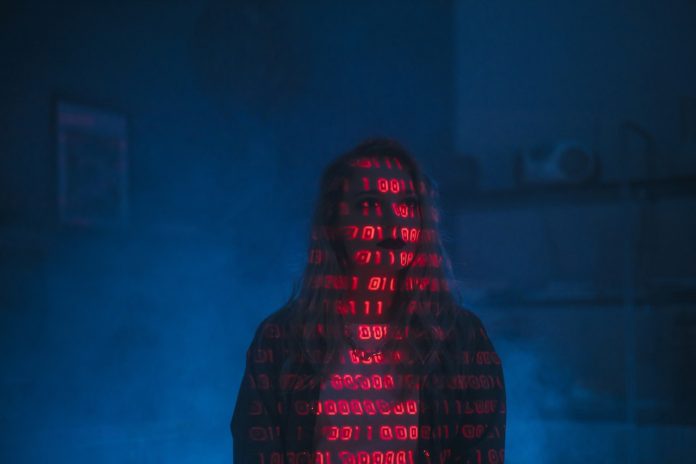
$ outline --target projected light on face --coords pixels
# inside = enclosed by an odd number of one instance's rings
[[[390,274],[409,266],[413,262],[421,235],[421,214],[417,187],[408,171],[397,158],[386,156],[373,156],[358,159],[352,162],[349,171],[351,176],[343,181],[343,193],[339,208],[335,232],[343,243],[354,273],[376,272]]]

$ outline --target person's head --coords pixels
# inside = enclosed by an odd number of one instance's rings
[[[436,186],[405,147],[393,139],[373,138],[365,141],[335,159],[324,169],[320,182],[318,199],[312,220],[308,259],[304,274],[289,304],[295,307],[308,349],[332,353],[342,325],[336,309],[356,287],[383,283],[385,279],[396,280],[389,316],[401,326],[418,324],[425,333],[424,345],[412,336],[403,341],[389,340],[394,343],[411,343],[421,360],[429,354],[437,335],[428,332],[441,311],[452,307],[459,296],[452,293],[451,264],[442,246],[438,228],[439,216],[435,201],[437,194]]]
[[[424,220],[422,206],[428,205],[426,184],[420,169],[415,161],[402,146],[391,140],[371,140],[361,144],[336,160],[325,170],[321,185],[318,213],[315,224],[325,235],[342,270],[353,275],[377,275],[390,276],[409,267],[413,262],[419,247]]]

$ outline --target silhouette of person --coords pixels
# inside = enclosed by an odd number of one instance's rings
[[[436,186],[406,149],[395,140],[379,138],[364,141],[329,164],[322,174],[319,196],[314,213],[306,267],[286,304],[261,322],[246,353],[246,366],[230,425],[233,438],[234,463],[275,464],[314,463],[331,464],[504,463],[506,421],[505,390],[502,364],[480,319],[461,304],[452,276],[451,264],[440,240]]]

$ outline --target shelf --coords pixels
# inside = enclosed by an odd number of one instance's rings
[[[530,186],[520,186],[519,188],[482,191],[473,191],[446,185],[441,186],[440,197],[443,207],[450,210],[454,209],[479,210],[500,207],[513,207],[564,204],[570,202],[593,203],[629,199],[637,201],[653,199],[659,197],[691,196],[696,197],[696,175],[663,178],[574,184]]]
[[[483,298],[469,298],[470,302],[481,307],[505,307],[505,309],[541,308],[567,308],[606,307],[620,307],[625,305],[625,299],[621,295],[580,298],[576,297],[572,298],[526,298],[522,296],[516,296],[497,294]],[[692,305],[696,308],[696,289],[687,294],[671,296],[659,295],[654,295],[636,298],[632,305],[637,307],[646,306],[656,306],[660,307],[678,305]]]
[[[566,284],[557,282],[543,286],[530,288],[514,287],[502,285],[487,286],[485,282],[471,283],[464,282],[460,284],[462,293],[469,301],[477,305],[486,306],[502,306],[506,308],[545,307],[586,307],[590,306],[613,307],[624,306],[627,302],[625,292],[619,288],[609,289],[596,288],[590,283],[580,283]],[[643,286],[632,298],[631,303],[636,306],[696,305],[696,284],[691,278],[688,282],[670,283],[659,281],[652,281]]]

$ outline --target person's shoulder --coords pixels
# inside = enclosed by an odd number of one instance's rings
[[[454,310],[456,313],[458,322],[466,324],[470,324],[480,326],[484,325],[483,324],[480,318],[471,308],[459,304],[456,305]]]
[[[289,313],[289,306],[285,305],[268,314],[260,323],[258,327],[265,327],[282,324],[285,322]]]
[[[463,324],[476,323],[480,322],[480,320],[476,314],[469,308],[459,303],[454,303],[454,304],[443,306],[438,317],[441,323],[453,324],[458,326]]]
[[[481,319],[473,309],[459,304],[458,304],[453,307],[455,326],[459,336],[465,338],[467,341],[474,342],[482,337],[487,339],[487,333],[484,325]]]
[[[252,346],[267,345],[271,344],[275,340],[280,339],[284,334],[288,316],[289,314],[289,307],[286,305],[275,310],[263,318],[256,328],[251,343]]]

